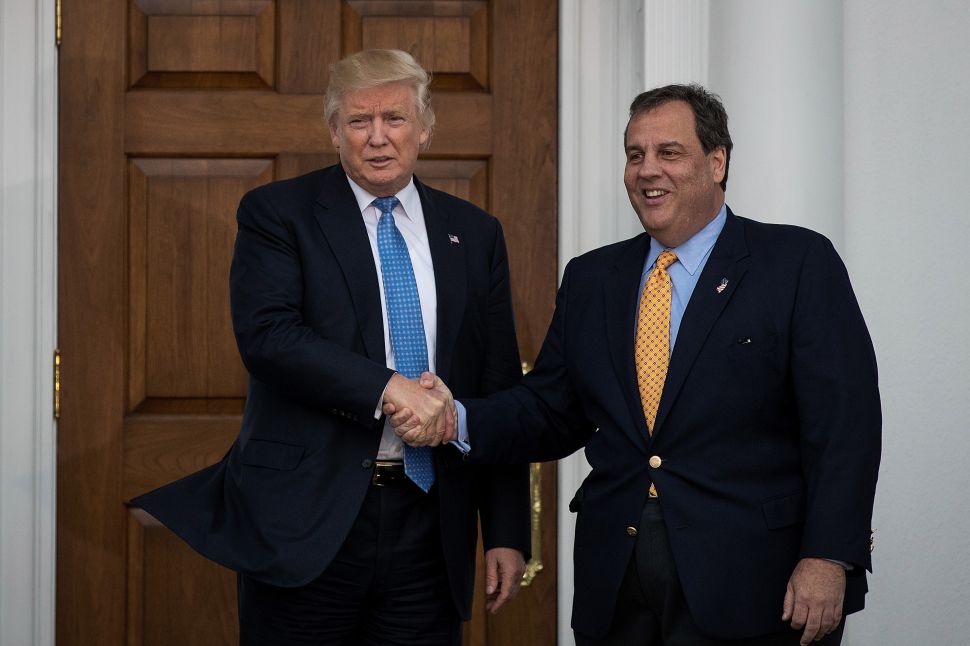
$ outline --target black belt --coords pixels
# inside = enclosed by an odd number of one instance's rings
[[[374,486],[382,487],[389,486],[395,486],[406,483],[410,481],[405,473],[403,461],[395,461],[375,460],[371,483]]]

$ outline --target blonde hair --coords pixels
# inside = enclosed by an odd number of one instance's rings
[[[435,115],[431,105],[429,86],[431,78],[428,72],[424,70],[410,54],[404,51],[391,49],[371,49],[358,52],[339,61],[331,66],[331,74],[325,97],[325,117],[330,126],[335,126],[335,119],[342,100],[349,93],[390,83],[403,83],[415,90],[418,117],[424,127],[431,133],[435,124]]]

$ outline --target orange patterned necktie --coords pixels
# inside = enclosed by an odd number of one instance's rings
[[[669,332],[672,286],[670,275],[666,269],[678,259],[672,251],[665,250],[657,258],[653,272],[649,275],[641,295],[635,342],[635,358],[639,391],[648,431],[652,435],[653,429],[669,363]]]

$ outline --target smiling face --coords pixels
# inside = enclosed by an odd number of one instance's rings
[[[330,125],[332,142],[339,152],[342,166],[350,178],[368,192],[378,197],[393,196],[408,184],[412,176],[420,148],[428,141],[430,132],[422,123],[418,115],[416,95],[413,88],[403,83],[389,83],[379,86],[350,92],[343,97]]]
[[[672,101],[630,118],[626,136],[626,161],[624,181],[631,203],[646,231],[668,248],[679,246],[699,231],[716,216],[725,199],[720,183],[724,176],[726,152],[721,146],[706,154],[696,134],[694,113],[685,101]]]

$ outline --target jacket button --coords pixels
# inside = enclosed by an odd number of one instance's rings
[[[373,463],[371,459],[364,459],[361,463],[361,467],[364,469],[368,469],[372,467]]]
[[[649,466],[652,468],[657,469],[661,467],[662,463],[662,460],[659,456],[655,455],[649,458]]]
[[[636,528],[631,526],[626,528],[626,532],[629,536],[633,537],[637,536],[638,532]]]

